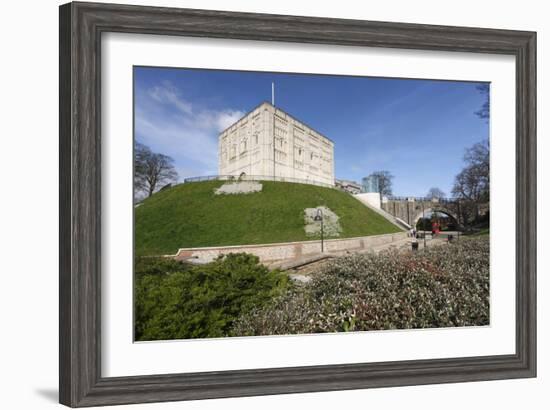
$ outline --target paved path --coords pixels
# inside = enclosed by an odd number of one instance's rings
[[[310,281],[312,275],[333,258],[346,255],[339,255],[323,254],[319,253],[318,255],[288,261],[276,267],[289,273],[290,278],[298,282],[306,283]],[[377,253],[384,250],[393,249],[401,251],[412,251],[412,245],[413,239],[409,237],[373,248],[367,251],[357,253],[364,253],[373,251]],[[438,246],[448,244],[448,234],[453,234],[456,241],[456,233],[448,232],[432,237],[430,232],[426,237],[426,247]],[[424,248],[424,239],[417,239],[419,246],[419,252]]]

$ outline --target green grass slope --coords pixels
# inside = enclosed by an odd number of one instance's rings
[[[304,209],[325,205],[339,216],[342,229],[341,238],[374,235],[401,231],[397,227],[375,212],[365,206],[349,194],[333,189],[303,184],[276,182],[262,182],[263,188],[261,192],[235,195],[214,195],[214,189],[222,185],[223,181],[209,181],[183,184],[159,192],[147,199],[135,209],[135,245],[136,255],[149,255],[174,254],[178,248],[270,243],[311,240],[304,232]]]

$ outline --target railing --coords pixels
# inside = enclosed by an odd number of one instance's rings
[[[399,196],[388,196],[387,199],[389,201],[404,201],[413,200],[416,202],[422,202],[420,201],[427,202],[452,203],[457,201],[456,199],[450,198],[431,198],[427,197]]]
[[[260,176],[256,175],[245,175],[241,176],[229,175],[212,175],[210,176],[201,176],[185,178],[184,183],[200,182],[207,181],[217,180],[224,181],[275,181],[280,182],[299,183],[320,186],[330,188],[337,188],[333,185],[316,181],[289,177]]]
[[[307,179],[303,179],[288,177],[281,177],[253,175],[245,175],[241,176],[231,175],[211,175],[207,176],[198,176],[185,178],[183,183],[187,183],[209,181],[217,180],[222,181],[272,181],[307,184],[319,186],[336,189],[349,193],[348,191],[335,185],[329,184]],[[386,200],[393,201],[404,201],[413,200],[417,202],[423,201],[426,202],[452,203],[458,200],[451,198],[436,198],[405,196],[389,196]]]

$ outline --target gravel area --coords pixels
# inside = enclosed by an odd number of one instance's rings
[[[323,217],[323,228],[325,237],[339,237],[342,230],[341,226],[339,222],[339,218],[335,213],[325,206],[320,206],[316,208],[307,208],[304,210],[305,230],[307,236],[314,237],[320,237],[321,231],[321,223],[314,220],[314,219],[317,214],[317,209],[321,209]]]

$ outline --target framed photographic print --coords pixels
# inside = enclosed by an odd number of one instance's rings
[[[71,2],[60,7],[60,402],[72,407],[535,377],[536,373],[536,106],[536,34],[532,32]]]

